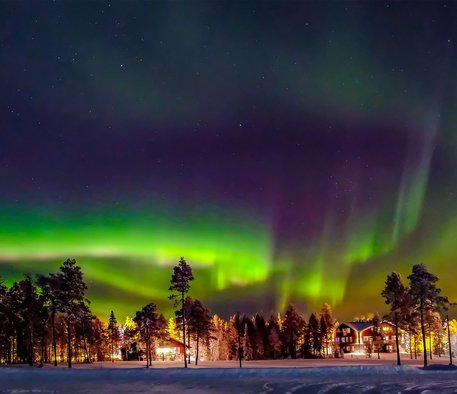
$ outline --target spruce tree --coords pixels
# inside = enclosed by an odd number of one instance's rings
[[[10,356],[11,352],[10,350],[11,348],[11,337],[12,336],[8,335],[11,327],[10,320],[10,315],[8,305],[7,291],[7,287],[3,283],[1,276],[0,279],[0,349],[2,350],[0,354],[0,361],[5,360],[8,362],[11,362]]]
[[[128,316],[127,316],[125,321],[123,325],[122,326],[122,344],[125,349],[125,356],[126,360],[129,360],[129,352],[131,348],[131,344],[133,341],[137,333],[137,328],[133,319]]]
[[[32,366],[34,362],[34,344],[37,331],[37,327],[40,327],[40,302],[38,296],[36,287],[29,274],[24,279],[19,282],[14,284],[12,288],[16,305],[15,303],[14,309],[17,320],[17,332],[19,335],[21,354],[22,358],[27,361]]]
[[[282,331],[284,338],[284,345],[288,347],[291,358],[296,359],[296,345],[297,341],[304,332],[305,324],[304,319],[300,315],[294,305],[289,304],[284,315],[284,319],[282,327]]]
[[[322,316],[321,316],[319,321],[320,337],[320,355],[325,358],[326,351],[327,347],[327,343],[326,339],[328,334],[329,328],[327,325],[326,319]]]
[[[281,341],[276,327],[271,327],[269,330],[269,334],[268,338],[269,342],[269,347],[271,351],[272,355],[272,358],[275,359],[277,355],[279,355],[280,352],[282,347],[282,343]]]
[[[409,299],[408,296],[408,289],[404,284],[401,275],[395,272],[391,273],[393,274],[388,275],[385,283],[385,287],[381,294],[385,299],[385,303],[390,306],[390,314],[387,316],[394,321],[395,327],[395,333],[397,361],[397,365],[401,365],[398,334],[399,324],[404,320],[405,310],[408,306]]]
[[[256,336],[257,348],[257,358],[265,358],[266,353],[268,348],[268,332],[265,319],[262,313],[257,313],[254,318],[254,324]]]
[[[383,342],[382,339],[382,333],[380,332],[381,328],[382,319],[378,313],[374,313],[376,314],[373,316],[372,323],[373,323],[371,339],[374,346],[374,350],[378,353],[377,354],[378,359],[380,359],[380,349]]]
[[[117,336],[118,332],[117,321],[113,311],[111,310],[109,321],[108,329],[110,334],[111,346],[111,361],[114,362],[114,344],[117,339],[118,335]]]
[[[67,349],[68,367],[72,368],[72,343],[71,345],[72,335],[71,328],[72,324],[81,314],[81,305],[87,301],[85,298],[85,291],[87,287],[83,279],[83,275],[80,267],[76,265],[76,261],[73,259],[67,259],[60,268],[59,278],[61,282],[61,286],[58,290],[58,297],[60,310],[65,316],[67,332]]]
[[[185,305],[185,296],[188,292],[190,288],[190,282],[194,279],[192,273],[192,269],[182,257],[181,258],[178,265],[174,267],[169,289],[172,293],[169,297],[169,299],[174,300],[174,306],[180,308],[176,311],[177,317],[182,316],[182,326],[184,349],[184,367],[187,368],[187,363],[186,352],[187,348],[190,344],[186,345],[186,321],[187,317]]]
[[[37,281],[39,286],[41,290],[41,295],[43,304],[49,308],[51,316],[52,331],[53,353],[53,360],[54,366],[57,366],[57,354],[56,331],[56,315],[58,311],[61,304],[59,297],[60,291],[62,285],[61,276],[53,274],[49,274],[48,276],[42,275],[38,275]]]
[[[251,342],[248,331],[248,326],[247,322],[245,322],[244,327],[243,338],[242,342],[243,354],[243,358],[246,360],[251,360],[253,356],[253,351]]]
[[[157,307],[155,303],[151,303],[143,307],[141,311],[137,311],[135,318],[132,319],[137,325],[142,339],[146,346],[146,354],[147,368],[152,365],[152,361],[151,338],[156,334],[158,327],[158,316],[156,311]]]
[[[333,315],[331,307],[328,303],[324,303],[320,311],[321,318],[324,318],[326,327],[327,328],[326,335],[324,335],[323,340],[325,348],[325,353],[328,357],[328,350],[331,344],[331,340],[332,340],[335,327],[335,320],[333,317]]]
[[[177,329],[177,325],[176,320],[174,317],[168,318],[167,331],[169,338],[178,339],[180,339],[180,335]]]
[[[427,351],[425,325],[425,316],[428,311],[441,313],[446,310],[449,304],[449,301],[447,297],[441,295],[441,289],[437,288],[436,284],[439,278],[433,274],[429,272],[423,264],[413,265],[412,274],[408,276],[410,283],[410,293],[412,302],[420,317],[420,321],[424,356],[424,367],[427,367]]]
[[[317,357],[318,354],[320,349],[320,339],[321,337],[319,321],[314,313],[313,312],[310,316],[308,323],[308,329],[311,337],[312,343],[313,357]]]
[[[210,334],[212,326],[212,319],[208,309],[203,306],[199,300],[192,301],[192,303],[189,315],[189,329],[193,334],[195,340],[196,346],[196,350],[195,365],[198,365],[199,353],[199,345],[201,341],[208,338]]]

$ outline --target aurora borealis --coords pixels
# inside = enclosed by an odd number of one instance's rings
[[[413,264],[422,262],[441,278],[440,285],[452,301],[457,295],[453,282],[457,252],[457,125],[456,2],[236,2],[211,1],[141,2],[4,2],[0,3],[0,275],[9,283],[27,273],[54,271],[67,257],[75,258],[86,276],[93,312],[104,318],[113,308],[118,316],[129,315],[152,300],[164,311],[172,310],[167,291],[172,268],[183,255],[194,269],[195,279],[191,293],[222,315],[237,311],[280,310],[290,301],[309,312],[329,301],[340,318],[385,310],[380,295],[386,275],[396,269],[406,276]]]

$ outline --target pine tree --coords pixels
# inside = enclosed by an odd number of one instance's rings
[[[379,360],[380,358],[380,350],[383,343],[382,337],[382,333],[380,332],[381,328],[382,319],[378,313],[375,313],[372,320],[373,325],[372,330],[372,334],[371,338],[374,348],[374,349],[377,353],[377,356]]]
[[[178,339],[180,339],[180,335],[177,328],[176,319],[172,317],[168,319],[167,330],[167,331],[169,338]]]
[[[157,339],[161,341],[165,340],[169,338],[168,331],[168,322],[167,320],[162,313],[160,313],[157,320],[157,328],[156,335]]]
[[[154,334],[156,334],[158,329],[158,317],[156,312],[157,308],[156,304],[151,303],[143,307],[141,311],[137,311],[134,319],[133,320],[137,325],[142,339],[146,346],[146,354],[147,368],[152,365],[152,361],[151,340]]]
[[[126,360],[129,360],[129,353],[131,348],[131,344],[134,340],[134,339],[137,335],[137,327],[133,319],[128,316],[127,316],[121,330],[122,334],[122,345],[125,350],[125,356]]]
[[[327,325],[326,319],[322,316],[321,316],[319,321],[320,341],[320,355],[325,358],[325,354],[327,347],[327,343],[326,339],[328,334],[329,328]]]
[[[326,334],[324,334],[323,340],[323,344],[325,348],[325,353],[328,357],[328,351],[329,347],[332,345],[331,343],[333,336],[334,330],[336,329],[335,325],[336,321],[333,317],[333,315],[331,307],[328,303],[324,303],[320,311],[320,316],[325,319],[325,324],[327,329]]]
[[[254,318],[254,324],[256,336],[257,348],[257,358],[265,358],[268,347],[268,332],[265,319],[262,313],[257,313]]]
[[[62,286],[61,276],[53,274],[49,274],[48,276],[38,275],[37,282],[40,287],[41,291],[41,295],[43,304],[49,308],[51,316],[52,332],[53,352],[53,356],[54,366],[57,366],[57,354],[56,331],[56,315],[59,309],[61,302],[59,298],[60,290]]]
[[[308,327],[312,343],[313,356],[316,357],[320,351],[321,335],[319,323],[319,321],[314,313],[313,312],[310,316],[308,323]]]
[[[443,346],[443,324],[442,319],[439,313],[428,310],[425,313],[426,332],[428,332],[429,342],[429,349],[430,361],[433,357],[433,349],[440,357],[441,349]]]
[[[0,279],[0,362],[11,362],[11,341],[10,330],[11,326],[9,308],[8,309],[7,287],[3,283],[1,276]]]
[[[212,335],[210,336],[209,353],[209,357],[211,361],[218,360],[228,360],[228,354],[227,350],[228,346],[227,344],[228,340],[225,329],[226,325],[225,321],[215,314],[212,318]]]
[[[283,344],[281,340],[281,328],[279,324],[278,320],[274,314],[271,314],[269,319],[267,323],[268,335],[268,350],[272,358],[275,359],[280,353],[282,349]],[[275,330],[277,337],[278,335],[278,340],[273,343],[277,344],[281,344],[279,348],[272,343],[271,331]]]
[[[114,345],[115,343],[118,339],[118,332],[117,321],[113,311],[111,310],[109,321],[108,329],[110,334],[111,346],[111,360],[114,364]]]
[[[447,297],[440,295],[441,290],[435,286],[439,278],[433,274],[429,272],[423,264],[413,265],[412,274],[408,276],[410,283],[410,293],[412,302],[420,317],[420,321],[424,356],[424,367],[427,367],[427,351],[425,327],[425,316],[427,311],[438,312],[442,312],[447,309],[449,302]]]
[[[236,343],[235,345],[237,358],[239,361],[239,367],[242,368],[242,360],[245,358],[243,345],[242,340],[244,333],[245,322],[247,318],[245,315],[241,315],[238,311],[237,314],[231,319],[231,323],[232,323],[236,333]]]
[[[196,348],[195,365],[198,365],[199,353],[199,345],[201,340],[207,339],[210,334],[212,327],[212,321],[211,316],[208,309],[203,306],[199,299],[192,302],[189,314],[189,331],[192,332],[196,343]]]
[[[270,330],[269,328],[269,334],[268,338],[269,342],[269,346],[271,350],[272,354],[272,358],[275,359],[280,352],[282,347],[282,343],[276,328],[272,326]]]
[[[14,283],[7,293],[12,320],[16,338],[16,349],[17,355],[20,359],[29,363],[29,365],[33,365],[34,361],[34,350],[35,334],[40,324],[39,312],[40,310],[40,304],[35,286],[30,276],[26,275],[24,279],[19,282]]]
[[[87,287],[83,279],[83,275],[80,267],[76,265],[76,261],[73,259],[67,259],[60,268],[59,279],[61,283],[61,286],[58,290],[59,309],[65,315],[67,331],[67,349],[68,367],[72,368],[72,346],[71,342],[72,338],[71,327],[72,323],[81,315],[81,305],[87,301],[85,298],[85,291]]]
[[[90,327],[92,320],[94,317],[91,312],[89,306],[85,303],[80,303],[80,316],[79,321],[75,328],[75,333],[79,339],[83,341],[83,345],[84,363],[91,363],[90,349],[90,345],[89,341],[88,336],[90,332]],[[117,339],[118,337],[118,331],[117,333]]]
[[[38,314],[40,325],[40,361],[39,368],[44,366],[46,351],[46,333],[47,323],[49,318],[50,312],[49,304],[48,303],[47,296],[41,291],[38,297],[38,303],[39,305]]]
[[[244,327],[243,342],[242,340],[243,346],[242,344],[243,350],[243,358],[246,360],[251,360],[253,356],[253,350],[248,331],[248,326],[247,322],[245,322]]]
[[[296,345],[297,341],[303,333],[305,324],[304,319],[300,315],[294,306],[291,303],[287,308],[284,315],[284,319],[282,328],[282,332],[284,339],[284,345],[288,347],[291,358],[296,359]]]
[[[227,359],[232,360],[237,360],[239,359],[241,343],[240,344],[239,338],[241,337],[241,333],[239,332],[241,325],[239,324],[240,318],[239,320],[238,315],[231,316],[229,320],[225,325],[225,327],[223,331],[224,335],[224,341],[226,345],[226,349],[225,350],[227,354]]]
[[[400,274],[393,272],[392,274],[388,275],[385,284],[385,289],[380,293],[385,299],[385,303],[390,306],[390,312],[389,317],[394,320],[395,328],[396,347],[397,361],[397,365],[401,365],[399,346],[398,331],[400,322],[404,321],[405,311],[408,307],[409,302],[408,291],[404,284]]]
[[[187,350],[186,341],[186,319],[187,317],[185,307],[185,296],[188,292],[190,288],[190,283],[193,279],[192,270],[182,256],[178,265],[174,267],[169,289],[172,293],[168,298],[174,300],[174,306],[181,308],[175,312],[180,312],[176,315],[182,317],[182,326],[184,349]],[[184,365],[187,369],[187,361],[186,354],[184,354]]]

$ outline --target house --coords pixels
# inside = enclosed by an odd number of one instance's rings
[[[340,352],[349,353],[364,353],[368,351],[374,351],[379,346],[380,352],[392,352],[396,351],[395,342],[395,324],[385,320],[380,323],[378,327],[374,327],[373,322],[351,322],[341,323],[336,330],[336,342],[340,349]],[[399,346],[402,351],[404,349],[405,339],[404,331],[399,328]]]
[[[185,353],[185,347],[189,350],[189,346],[185,346],[184,343],[178,340],[173,338],[169,338],[169,339],[161,341],[156,348],[156,355],[157,359],[164,360],[170,360],[172,361],[177,359],[181,359]]]

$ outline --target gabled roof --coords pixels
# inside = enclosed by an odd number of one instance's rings
[[[381,324],[387,324],[393,327],[395,327],[395,324],[387,320],[382,320]],[[399,330],[401,329],[399,326]]]
[[[358,332],[364,331],[365,330],[374,326],[372,322],[344,322],[346,323],[341,323],[339,327],[340,328],[343,326],[350,328]],[[395,326],[394,324],[389,321],[385,320],[381,320],[380,324],[387,324],[391,326]]]
[[[161,341],[160,345],[163,345],[165,343],[170,342],[181,346],[184,347],[184,343],[179,340],[172,337],[169,338],[165,340]],[[186,347],[189,348],[190,348],[190,346],[186,344]]]
[[[341,324],[340,327],[344,325],[345,326],[354,330],[358,332],[364,331],[364,330],[373,326],[373,323],[371,322],[347,322]]]

